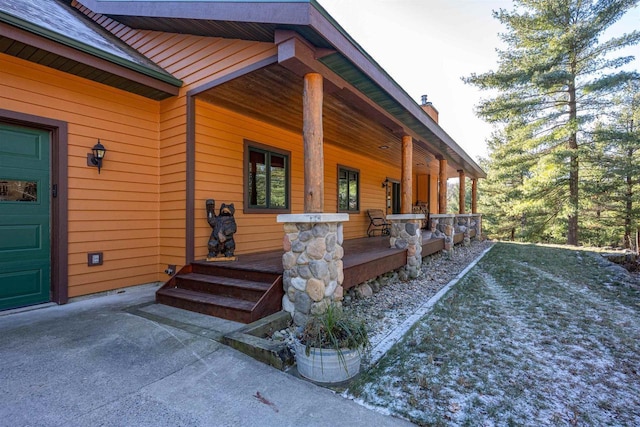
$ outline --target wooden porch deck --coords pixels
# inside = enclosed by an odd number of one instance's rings
[[[282,249],[266,252],[238,255],[236,261],[220,262],[196,261],[185,266],[156,292],[156,301],[163,304],[245,323],[249,323],[280,310],[284,293],[283,282]],[[343,244],[344,251],[343,262],[344,280],[342,286],[347,289],[385,273],[404,266],[407,261],[407,249],[389,248],[389,236],[345,240]],[[444,249],[444,238],[423,240],[423,257]]]
[[[344,253],[343,260],[344,281],[342,286],[346,289],[355,286],[365,281],[401,267],[406,264],[407,256],[406,249],[389,248],[389,236],[379,236],[345,240],[343,244]],[[218,266],[233,270],[249,271],[279,274],[283,274],[282,258],[283,250],[274,250],[263,252],[237,255],[237,260],[232,262],[219,262]],[[423,256],[430,255],[444,249],[444,239],[440,238],[423,240]]]

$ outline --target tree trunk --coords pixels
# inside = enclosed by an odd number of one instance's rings
[[[627,151],[627,157],[626,162],[627,174],[625,177],[625,187],[626,185],[625,198],[624,227],[624,236],[625,248],[629,249],[632,248],[631,232],[633,209],[633,179],[630,173],[633,160],[633,149],[630,147]]]
[[[317,73],[309,73],[304,76],[303,103],[303,132],[304,154],[304,213],[324,213],[324,166],[323,143],[323,77]]]
[[[404,135],[402,138],[402,159],[401,182],[401,214],[412,214],[412,197],[413,193],[412,186],[412,168],[413,142],[412,137],[408,135]]]
[[[439,176],[438,213],[441,214],[447,214],[447,175],[446,171],[447,165],[447,160],[441,157],[439,159]]]
[[[579,192],[578,188],[579,170],[577,136],[576,132],[572,132],[568,140],[568,147],[570,151],[569,192],[569,206],[568,225],[567,244],[572,245],[578,245],[578,222],[579,200]],[[576,95],[575,80],[568,87],[569,97],[569,114],[570,126],[577,122]]]
[[[478,180],[479,179],[476,178],[472,179],[472,213],[475,214],[477,213],[477,196],[478,184]]]
[[[465,174],[464,170],[458,170],[459,176],[459,214],[466,214],[466,189],[465,185],[466,183],[465,179]]]

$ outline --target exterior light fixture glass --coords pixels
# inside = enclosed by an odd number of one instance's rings
[[[100,140],[92,147],[92,153],[87,153],[87,166],[94,166],[98,168],[99,173],[102,166],[102,161],[106,154],[107,150],[100,142]]]

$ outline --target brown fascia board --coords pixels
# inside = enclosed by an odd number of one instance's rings
[[[80,0],[79,2],[94,12],[106,15],[140,16],[154,18],[199,19],[204,20],[246,22],[291,25],[308,25],[310,10],[314,8],[309,1],[297,2],[256,2],[248,1],[244,2],[186,1],[116,1]],[[212,3],[216,3],[214,8]]]
[[[179,88],[175,86],[144,75],[137,72],[67,46],[4,23],[0,23],[0,35],[63,57],[85,64],[123,78],[152,88],[176,96],[179,92]]]

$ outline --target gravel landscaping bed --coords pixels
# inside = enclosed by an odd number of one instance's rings
[[[354,313],[366,322],[368,329],[371,348],[375,347],[393,330],[401,324],[421,306],[435,295],[463,270],[485,250],[494,243],[490,241],[472,240],[470,246],[466,247],[459,245],[455,247],[454,254],[451,258],[442,252],[428,256],[424,258],[420,274],[418,278],[408,281],[401,281],[398,272],[391,272],[372,280],[365,282],[370,288],[370,294],[365,296],[359,287],[352,288],[346,293],[343,303],[344,309]],[[295,340],[296,328],[292,326],[287,329],[276,331],[271,338],[278,341],[286,341],[292,352],[295,353]],[[369,365],[369,359],[366,354],[362,361],[365,366]]]
[[[369,337],[373,348],[391,331],[399,325],[439,291],[493,243],[489,241],[472,240],[471,245],[467,247],[460,245],[455,247],[453,257],[449,258],[446,254],[438,253],[424,258],[420,274],[418,278],[408,281],[400,281],[397,272],[390,272],[376,279],[366,282],[374,293],[370,296],[363,296],[361,289],[353,288],[344,296],[343,307],[364,319],[369,329]]]

